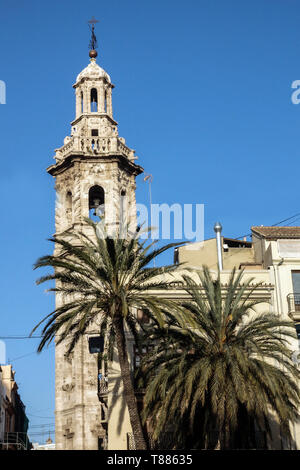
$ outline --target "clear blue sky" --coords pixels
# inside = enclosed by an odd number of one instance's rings
[[[7,105],[0,105],[1,164],[0,179],[2,264],[1,275],[1,336],[28,334],[34,324],[53,307],[53,298],[34,285],[37,273],[32,271],[32,265],[37,257],[53,249],[45,239],[54,232],[54,206],[55,198],[53,181],[45,170],[53,161],[54,148],[61,146],[65,136],[69,134],[69,123],[73,119],[75,106],[72,86],[78,73],[88,64],[89,33],[86,22],[92,15],[101,20],[97,28],[99,63],[107,70],[116,86],[113,95],[114,114],[119,124],[120,134],[137,153],[146,171],[153,174],[153,203],[205,203],[205,236],[213,236],[212,227],[217,218],[222,222],[225,236],[238,237],[249,232],[251,225],[272,224],[299,211],[300,106],[291,104],[291,83],[300,78],[300,5],[298,0],[159,0],[62,1],[54,0],[50,2],[14,0],[1,5],[0,49],[0,78],[7,84]],[[36,346],[35,340],[7,340],[7,354],[14,366],[22,397],[33,425],[54,421],[54,371],[53,348],[39,356],[32,354]],[[147,188],[141,177],[138,181],[137,198],[139,202],[148,202]]]

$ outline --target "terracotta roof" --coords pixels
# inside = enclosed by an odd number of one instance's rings
[[[281,226],[276,227],[274,226],[269,227],[263,226],[255,226],[251,228],[252,232],[261,236],[267,239],[300,239],[300,226],[285,226],[287,227]]]

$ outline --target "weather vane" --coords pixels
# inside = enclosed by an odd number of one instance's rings
[[[97,57],[97,53],[95,49],[98,47],[96,36],[94,31],[95,29],[95,23],[96,25],[99,21],[94,18],[94,15],[91,20],[88,21],[89,27],[91,31],[91,39],[89,44],[90,52],[90,56],[91,58],[95,58]]]

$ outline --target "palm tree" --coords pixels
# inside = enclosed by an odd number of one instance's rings
[[[271,429],[272,415],[279,423],[283,433],[290,438],[290,423],[296,420],[300,397],[297,383],[299,372],[292,362],[289,340],[296,337],[294,323],[280,320],[275,314],[269,313],[256,314],[254,307],[261,302],[255,294],[260,284],[253,284],[253,278],[241,284],[243,273],[232,271],[228,284],[222,288],[220,275],[214,280],[207,267],[203,267],[203,271],[198,273],[199,281],[195,282],[190,275],[183,276],[189,299],[183,303],[181,315],[170,315],[167,327],[158,325],[146,339],[157,346],[142,361],[141,373],[147,380],[143,418],[152,424],[156,441],[161,443],[168,426],[172,427],[174,448],[255,448],[255,431],[263,432],[272,437]]]
[[[34,329],[32,333],[46,320],[42,333],[42,339],[38,347],[38,353],[55,338],[57,344],[69,340],[67,354],[70,354],[77,342],[96,318],[100,323],[100,333],[106,338],[107,350],[112,352],[114,344],[116,344],[125,396],[135,443],[137,449],[146,449],[146,444],[138,411],[126,344],[125,331],[126,326],[138,341],[138,320],[132,312],[132,307],[144,308],[160,323],[163,309],[171,305],[170,301],[161,299],[149,291],[169,289],[169,282],[162,280],[162,274],[171,274],[176,268],[175,264],[162,267],[149,267],[150,263],[162,253],[177,244],[173,243],[155,249],[154,244],[141,239],[139,229],[128,238],[120,238],[117,233],[113,238],[101,233],[96,223],[86,220],[93,230],[93,235],[89,237],[83,233],[69,233],[73,241],[68,241],[66,236],[62,237],[55,236],[49,240],[61,249],[58,254],[43,256],[35,263],[34,268],[49,267],[54,268],[54,273],[46,275],[38,279],[37,284],[55,280],[56,286],[48,290],[63,296],[64,303],[44,318]]]

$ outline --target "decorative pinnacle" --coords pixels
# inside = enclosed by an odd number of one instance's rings
[[[89,45],[90,50],[89,55],[91,59],[96,59],[97,55],[98,55],[96,49],[98,46],[96,36],[94,31],[95,29],[95,24],[99,22],[99,21],[94,18],[94,15],[91,20],[88,21],[89,27],[91,31],[91,39]]]

